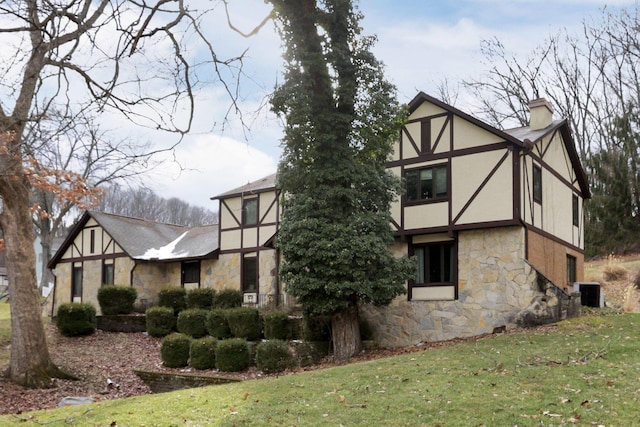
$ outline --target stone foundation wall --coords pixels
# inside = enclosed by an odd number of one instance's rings
[[[407,301],[407,295],[398,297],[387,307],[362,306],[359,314],[371,324],[374,331],[374,339],[380,345],[386,347],[400,347],[426,342],[439,341],[462,337],[474,336],[492,332],[496,328],[505,326],[514,322],[516,314],[528,306],[536,296],[541,294],[536,283],[536,272],[524,261],[525,251],[525,240],[524,229],[519,227],[508,227],[460,232],[458,236],[458,299],[454,301]]]

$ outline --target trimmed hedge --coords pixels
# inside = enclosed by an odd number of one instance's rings
[[[288,313],[284,311],[274,311],[272,312],[266,313],[262,316],[264,324],[264,335],[267,340],[285,340],[291,338],[291,328]]]
[[[173,310],[171,307],[167,307],[155,306],[157,307],[152,307],[146,310],[145,314],[146,320],[146,330],[149,335],[155,337],[164,337],[176,329],[176,318]]]
[[[178,332],[188,335],[194,338],[200,338],[207,335],[207,319],[209,310],[194,308],[184,310],[179,313],[177,319],[177,328]]]
[[[191,338],[185,334],[175,333],[163,338],[161,342],[161,357],[164,365],[171,368],[175,368],[187,366],[188,364],[190,350]]]
[[[197,370],[211,369],[215,368],[216,357],[215,352],[217,345],[218,339],[211,337],[202,338],[193,340],[190,345],[190,366]]]
[[[101,287],[98,291],[97,297],[102,314],[105,315],[131,314],[134,310],[134,303],[137,297],[137,290],[131,286],[122,286],[106,285]]]
[[[171,307],[174,311],[175,316],[182,310],[186,309],[186,289],[179,287],[174,287],[170,288],[167,288],[160,291],[158,297],[158,306]]]
[[[212,336],[219,339],[225,339],[231,337],[231,333],[228,322],[226,318],[226,309],[213,309],[208,313],[207,320],[206,324],[208,333]]]
[[[226,288],[216,293],[214,300],[214,308],[218,308],[222,309],[231,308],[241,307],[242,303],[242,293],[238,290],[230,289]]]
[[[186,291],[186,302],[187,308],[198,308],[210,310],[212,308],[215,295],[215,290],[210,288],[197,288]]]
[[[92,305],[85,303],[63,303],[58,310],[56,320],[56,325],[62,335],[70,337],[77,336],[91,335],[95,332],[97,325],[96,309]]]
[[[247,341],[241,338],[230,338],[218,342],[216,348],[216,366],[218,370],[226,372],[235,372],[242,371],[248,368],[250,364],[250,353]]]
[[[232,336],[239,338],[244,338],[250,341],[254,341],[260,339],[262,335],[262,320],[257,309],[248,307],[238,307],[240,308],[228,309],[225,313]]]
[[[276,339],[262,342],[257,345],[256,352],[256,365],[259,370],[267,374],[281,372],[296,366],[295,359],[286,341]]]

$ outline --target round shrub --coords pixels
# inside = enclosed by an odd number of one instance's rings
[[[161,357],[164,365],[171,368],[175,368],[187,366],[189,357],[191,338],[186,335],[178,333],[174,333],[163,338],[161,342]]]
[[[176,287],[160,290],[158,297],[158,306],[171,307],[174,311],[175,316],[182,310],[186,309],[186,291],[184,288]]]
[[[202,370],[215,368],[215,360],[216,362],[215,352],[218,341],[216,338],[210,337],[201,338],[193,340],[190,345],[190,366],[196,369]]]
[[[241,338],[229,338],[231,339],[222,340],[217,343],[216,350],[216,366],[220,371],[229,372],[235,372],[242,371],[248,368],[250,364],[250,354],[248,344],[246,340]]]
[[[281,311],[274,311],[272,312],[266,313],[262,316],[264,324],[264,335],[267,340],[286,340],[291,336],[289,317],[287,312]]]
[[[267,374],[281,372],[295,366],[295,359],[288,345],[285,341],[276,339],[258,343],[256,350],[256,365],[259,370]]]
[[[231,332],[227,321],[226,314],[227,309],[214,309],[209,312],[207,318],[207,324],[206,324],[208,333],[212,336],[219,339],[231,338]]]
[[[84,303],[64,303],[58,309],[56,321],[56,325],[62,335],[71,337],[76,336],[90,335],[95,332],[97,325],[96,309],[92,305]]]
[[[214,300],[214,308],[222,308],[220,309],[229,308],[234,308],[242,306],[242,295],[239,290],[227,289],[223,289],[216,294]]]
[[[209,310],[193,308],[195,309],[187,309],[180,312],[177,319],[177,328],[178,332],[188,335],[194,338],[200,338],[207,335],[207,318]]]
[[[176,318],[173,309],[168,307],[155,306],[157,307],[152,307],[146,310],[146,330],[149,335],[155,337],[164,337],[176,329]]]
[[[212,307],[215,294],[215,290],[210,288],[198,288],[186,291],[186,300],[187,308],[200,308],[210,310]]]
[[[134,303],[137,297],[137,290],[131,286],[122,286],[106,285],[99,288],[97,296],[100,308],[103,315],[110,315],[129,314],[134,311]]]
[[[250,341],[254,341],[260,339],[262,334],[262,323],[257,309],[248,307],[238,307],[240,308],[229,309],[225,312],[226,316],[232,336],[239,338],[244,338]]]

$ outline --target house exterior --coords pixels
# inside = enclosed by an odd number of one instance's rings
[[[386,167],[405,181],[406,191],[392,206],[392,228],[397,241],[391,251],[399,256],[408,255],[416,258],[416,276],[407,282],[407,292],[385,307],[361,306],[360,315],[371,323],[375,340],[382,346],[394,347],[488,333],[512,323],[532,306],[540,306],[560,319],[576,300],[571,284],[583,279],[584,249],[583,201],[591,196],[566,120],[553,120],[552,108],[544,99],[531,102],[531,126],[507,130],[498,129],[422,92],[409,103],[409,116]],[[202,240],[209,239],[200,252],[180,251],[180,237],[186,228],[156,224],[150,227],[166,229],[162,238],[135,238],[137,247],[126,239],[148,229],[138,221],[91,212],[86,214],[50,263],[56,272],[56,301],[79,298],[93,303],[99,282],[92,291],[76,290],[76,267],[83,267],[83,284],[112,268],[115,283],[137,286],[140,296],[150,301],[163,284],[241,289],[245,303],[258,305],[286,303],[285,287],[277,280],[281,256],[274,247],[282,206],[275,174],[211,198],[219,202],[219,224],[201,233]],[[198,261],[200,265],[198,280],[184,282],[185,263]],[[170,257],[150,256],[151,248],[161,252],[175,243]],[[91,230],[95,230],[96,253],[88,251]]]
[[[87,211],[73,228],[48,265],[54,271],[55,281],[51,314],[55,315],[60,305],[69,301],[91,303],[99,310],[97,298],[98,289],[104,284],[127,285],[134,286],[138,293],[138,303],[142,308],[155,304],[160,290],[170,286],[183,286],[188,289],[203,286],[211,286],[213,267],[218,255],[218,226],[214,225],[192,228],[97,212]]]

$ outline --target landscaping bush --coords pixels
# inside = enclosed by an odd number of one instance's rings
[[[194,338],[200,338],[207,335],[207,319],[209,310],[195,308],[193,309],[187,309],[180,312],[177,319],[177,328],[178,332],[188,335]]]
[[[232,336],[238,338],[244,338],[250,341],[254,341],[260,339],[262,334],[262,324],[258,309],[247,307],[238,307],[240,308],[229,309],[225,312],[226,316]]]
[[[312,317],[305,315],[303,319],[302,334],[303,341],[330,341],[331,331],[329,319],[320,316],[316,317]]]
[[[624,266],[618,265],[606,265],[603,269],[602,274],[603,280],[607,282],[627,280],[628,276],[628,270]]]
[[[288,313],[283,311],[273,311],[262,315],[264,326],[264,335],[267,340],[284,340],[289,339],[291,335],[291,331]]]
[[[184,288],[176,287],[160,290],[158,297],[158,306],[171,307],[174,311],[175,316],[182,310],[186,309],[186,291]]]
[[[231,372],[235,372],[242,371],[248,368],[250,364],[250,354],[248,344],[246,340],[241,338],[232,338],[218,341],[216,348],[216,366],[220,371]]]
[[[198,308],[210,310],[212,307],[215,294],[215,290],[210,288],[198,288],[186,291],[186,300],[187,308]]]
[[[216,294],[214,298],[214,308],[220,308],[220,309],[241,307],[242,303],[242,295],[239,290],[227,289],[223,289]]]
[[[201,338],[193,340],[190,345],[190,366],[196,369],[202,370],[215,368],[215,360],[216,362],[215,352],[218,341],[216,338],[210,337]]]
[[[231,333],[226,316],[226,309],[214,309],[209,311],[206,324],[208,333],[212,336],[219,339],[225,339],[231,337]]]
[[[295,366],[295,359],[288,345],[285,341],[276,339],[258,343],[256,350],[256,365],[259,370],[267,374],[281,372]]]
[[[164,365],[171,368],[175,368],[187,366],[189,358],[191,339],[190,337],[184,334],[174,333],[163,338],[161,342],[161,357]]]
[[[361,340],[372,340],[374,335],[374,332],[371,325],[370,324],[367,320],[361,317],[359,319],[359,327],[361,338]]]
[[[56,325],[62,335],[70,337],[77,336],[89,335],[95,332],[97,325],[96,309],[92,305],[84,303],[64,303],[58,309],[56,321]]]
[[[152,307],[146,310],[146,330],[149,335],[155,337],[164,337],[176,329],[176,318],[173,309],[168,307],[155,306],[157,307]]]
[[[131,314],[134,310],[134,303],[137,297],[137,290],[131,286],[121,286],[107,285],[101,287],[98,291],[97,297],[101,311],[103,315],[108,315]]]

